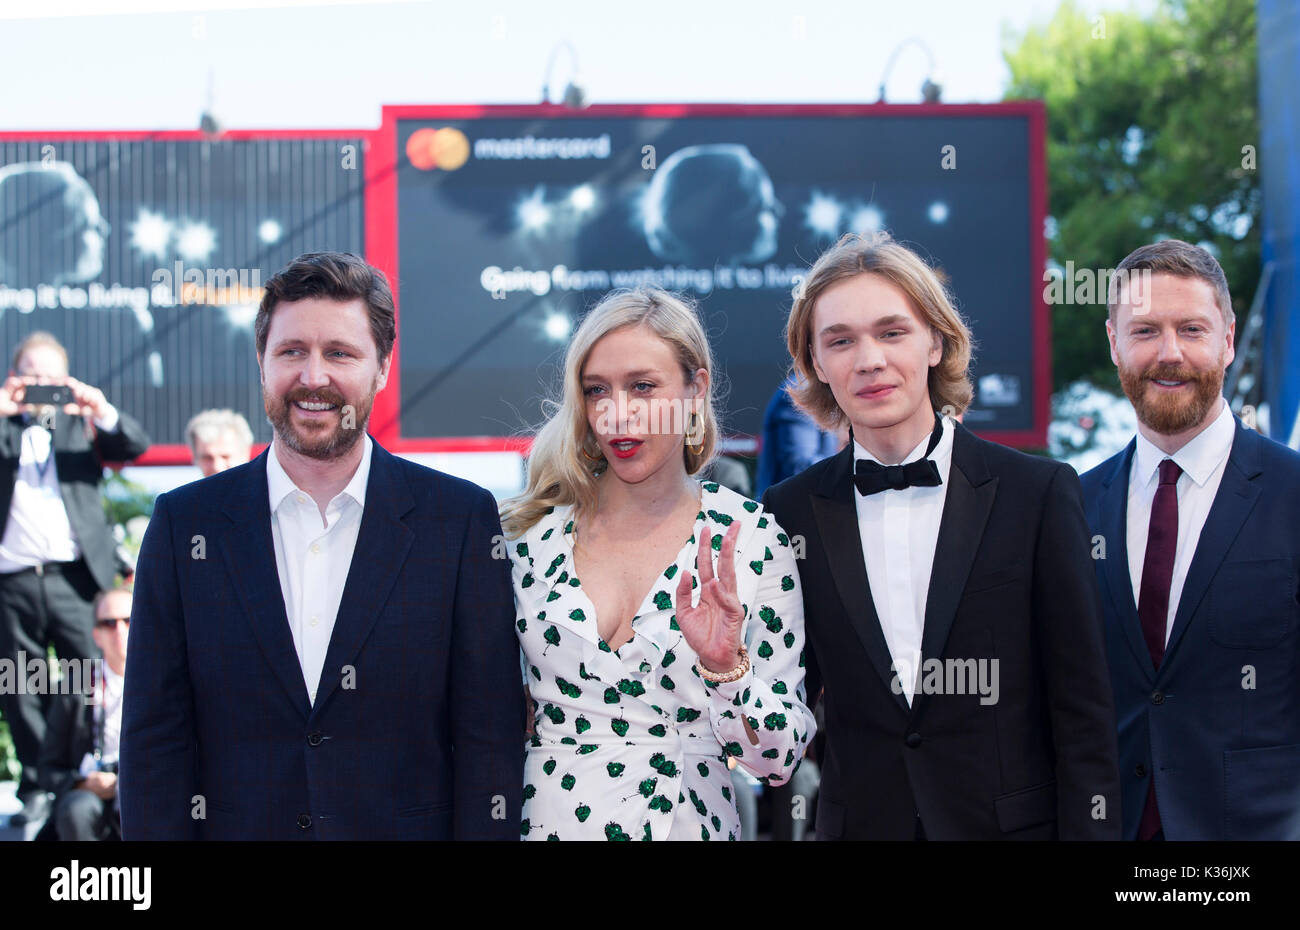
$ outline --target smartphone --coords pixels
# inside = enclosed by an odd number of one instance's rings
[[[52,405],[60,407],[73,401],[73,395],[71,389],[65,385],[26,385],[23,397],[23,404],[37,406]]]

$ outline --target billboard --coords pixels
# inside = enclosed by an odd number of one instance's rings
[[[845,232],[886,229],[943,269],[976,336],[975,401],[964,422],[984,436],[1017,445],[1044,445],[1049,412],[1050,350],[1042,287],[1044,190],[1042,105],[1027,103],[984,106],[600,106],[578,111],[557,107],[389,107],[375,145],[376,159],[396,165],[371,185],[371,260],[395,276],[400,316],[397,379],[387,414],[400,425],[399,445],[433,436],[483,445],[494,436],[505,443],[542,419],[541,401],[556,384],[564,347],[580,316],[612,288],[652,284],[687,293],[700,305],[725,388],[723,424],[735,448],[752,449],[764,408],[789,367],[782,331],[794,286],[818,254]]]
[[[143,422],[156,443],[141,464],[189,463],[182,427],[200,409],[229,406],[247,416],[258,444],[268,442],[251,330],[261,283],[299,253],[332,248],[363,254],[394,281],[399,337],[388,388],[377,396],[369,429],[388,449],[406,453],[522,450],[555,385],[566,341],[583,313],[612,288],[656,283],[698,300],[715,353],[728,448],[753,452],[764,408],[789,368],[782,331],[792,289],[815,257],[843,232],[884,228],[941,267],[976,335],[975,401],[964,422],[985,437],[1017,446],[1044,446],[1050,411],[1050,338],[1043,294],[1045,183],[1043,107],[1028,102],[990,105],[694,105],[386,107],[378,130],[232,131],[212,140],[199,133],[0,133],[0,323],[8,348],[34,329],[51,330],[70,349],[73,373]]]
[[[209,407],[230,407],[246,416],[259,443],[271,440],[261,399],[252,328],[263,281],[299,253],[322,249],[365,252],[364,135],[350,132],[231,133],[213,141],[197,133],[25,133],[0,135],[0,327],[7,352],[32,330],[49,330],[68,348],[72,375],[103,390],[110,401],[142,422],[156,445],[140,463],[189,463],[182,430],[192,414]]]

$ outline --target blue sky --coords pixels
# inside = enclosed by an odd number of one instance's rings
[[[375,127],[383,103],[527,103],[540,101],[547,61],[556,43],[567,39],[577,51],[580,79],[592,102],[874,102],[889,53],[910,37],[920,37],[933,54],[945,102],[987,102],[999,99],[1008,76],[1001,57],[1002,35],[1050,18],[1058,0],[849,0],[842,2],[719,0],[612,2],[485,0],[464,3],[438,2],[326,3],[182,0],[0,0],[0,41],[5,49],[5,90],[0,95],[0,130],[195,128],[213,75],[215,111],[227,128]],[[926,54],[912,45],[899,54],[887,87],[890,102],[917,102],[927,69]],[[1130,3],[1077,0],[1092,15]],[[555,67],[555,83],[562,88],[573,68],[563,54]],[[1154,0],[1136,0],[1140,10],[1154,6]]]

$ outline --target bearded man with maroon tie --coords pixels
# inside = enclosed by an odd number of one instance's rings
[[[1138,435],[1124,450],[1082,477],[1087,516],[1097,541],[1094,552],[1105,617],[1106,642],[1118,716],[1123,836],[1141,840],[1298,840],[1300,831],[1300,455],[1249,428],[1233,415],[1221,393],[1226,368],[1234,358],[1235,321],[1226,279],[1217,261],[1207,251],[1176,239],[1141,247],[1121,262],[1109,297],[1108,338],[1123,388],[1138,414]]]

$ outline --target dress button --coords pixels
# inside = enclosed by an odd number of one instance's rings
[[[916,748],[920,746],[922,742],[922,737],[919,733],[914,732],[908,733],[905,739],[905,744],[910,748]]]
[[[314,747],[320,745],[323,740],[322,735],[318,732],[312,732],[307,738],[308,744]]]
[[[298,495],[296,500],[300,503],[306,503],[306,499],[303,495]]]
[[[1135,767],[1134,772],[1136,776],[1140,778],[1145,777],[1146,773],[1146,768],[1142,763],[1138,763]]]
[[[1165,696],[1161,691],[1157,690],[1151,696],[1152,703],[1156,705],[1164,704]]]
[[[304,830],[309,829],[312,823],[312,820],[309,814],[303,813],[297,817],[297,824],[299,828]]]

